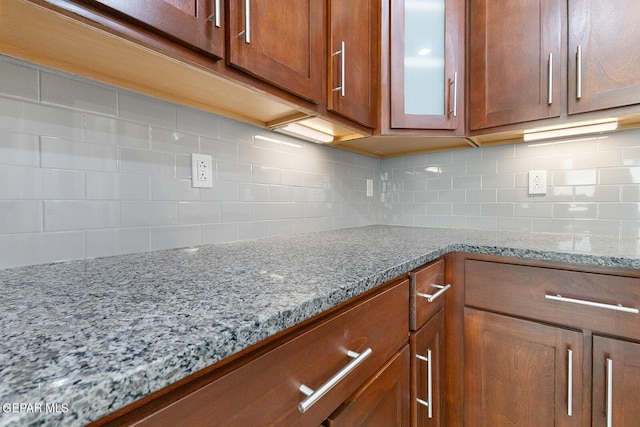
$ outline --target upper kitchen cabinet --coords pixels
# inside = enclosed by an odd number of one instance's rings
[[[282,0],[278,1],[260,0],[229,0],[228,42],[229,46],[227,61],[229,65],[236,67],[258,78],[313,102],[320,103],[324,93],[325,59],[324,0]]]
[[[218,59],[222,58],[224,53],[223,6],[223,0],[138,0],[134,1],[126,0],[80,0],[83,2],[122,16],[126,19],[162,35],[178,43],[196,49],[200,52]]]
[[[379,78],[379,38],[380,4],[378,0],[329,0],[328,5],[329,10],[328,91],[327,109],[370,128],[376,128],[378,105],[377,91]]]
[[[554,0],[526,0],[507,2],[496,0],[469,0],[469,122],[471,130],[476,130],[546,118],[561,116],[562,78],[566,55],[563,48],[566,38],[566,3]]]
[[[585,0],[569,0],[569,59],[568,110],[569,114],[598,110],[640,103],[640,51],[637,46],[640,39],[640,11],[637,0],[611,0],[607,1]]]
[[[464,2],[459,0],[407,0],[405,1],[392,1],[390,8],[390,108],[390,125],[392,129],[439,129],[450,130],[457,129],[462,123],[464,91]]]

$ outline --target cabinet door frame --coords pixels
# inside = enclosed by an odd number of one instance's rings
[[[620,21],[624,15],[631,20],[638,17],[637,6],[635,0],[617,0],[613,3],[626,3],[621,5],[604,2],[614,14],[595,14],[592,10],[592,0],[569,0],[569,52],[568,115],[636,104],[640,103],[640,84],[633,85],[623,80],[626,76],[623,70],[613,69],[614,65],[622,61],[628,65],[627,72],[635,66],[636,80],[640,69],[640,55],[637,48],[638,37],[628,32],[640,33],[637,26],[621,26]],[[593,21],[600,18],[606,20],[605,24],[610,28],[621,29],[613,33],[606,31],[593,31]],[[595,82],[597,76],[612,83],[617,79],[620,84],[613,88],[597,90]],[[578,99],[578,49],[580,45],[580,73],[581,95]],[[601,58],[596,54],[595,49],[601,51]],[[594,69],[598,64],[600,70]],[[634,46],[629,49],[629,43]]]
[[[556,0],[527,0],[531,2],[538,1],[539,18],[538,32],[539,40],[527,40],[511,38],[512,42],[508,47],[508,57],[488,53],[491,30],[496,28],[491,24],[492,17],[488,14],[489,6],[493,5],[495,14],[502,12],[495,9],[507,6],[520,7],[520,2],[500,2],[496,0],[469,0],[469,126],[471,131],[549,118],[560,117],[566,101],[566,56],[566,4]],[[537,96],[523,99],[517,88],[508,87],[505,81],[509,72],[519,84],[537,87]],[[537,69],[518,70],[513,67],[519,62],[518,57],[528,57],[527,63],[537,63]],[[508,34],[491,36],[495,39],[505,40],[500,47],[510,40]],[[521,16],[516,17],[525,21],[535,19],[521,11]],[[529,51],[519,48],[519,43],[531,45]],[[528,73],[529,77],[526,82],[518,80]],[[493,107],[490,99],[499,95]],[[503,26],[520,25],[510,21]],[[553,89],[549,97],[549,85]],[[490,64],[489,59],[495,60]]]
[[[327,0],[329,21],[327,58],[328,64],[327,109],[370,128],[376,128],[378,108],[377,89],[379,85],[380,73],[379,45],[380,9],[380,0]],[[360,12],[363,5],[368,9],[362,13],[354,13],[354,9]],[[343,52],[342,42],[346,45]]]
[[[166,2],[157,0],[139,0],[135,1],[111,0],[80,0],[84,2],[123,15],[129,20],[133,20],[136,24],[148,27],[166,37],[180,44],[195,48],[199,52],[221,60],[224,56],[224,0],[194,0],[194,13],[190,14]],[[220,12],[219,17],[220,26],[216,26],[216,20],[213,16],[215,1],[219,1]]]
[[[298,96],[318,104],[322,102],[324,91],[326,74],[325,59],[326,46],[325,39],[325,0],[298,0],[306,3],[306,7],[290,7],[283,11],[273,10],[274,4],[284,8],[289,7],[282,2],[271,2],[267,0],[249,0],[250,43],[246,42],[245,18],[246,20],[245,0],[229,0],[228,7],[227,64]],[[260,16],[269,16],[271,21],[278,21],[280,27],[285,28],[292,18],[277,13],[298,13],[299,10],[306,10],[308,15],[302,15],[301,20],[306,25],[298,25],[306,30],[306,34],[296,35],[290,34],[279,40],[278,50],[287,50],[287,37],[294,39],[307,39],[308,51],[305,58],[300,58],[296,61],[285,62],[271,54],[274,38],[267,34],[271,29],[257,26]]]
[[[494,415],[498,413],[507,416],[527,415],[527,407],[517,413],[508,414],[506,410],[486,409],[488,399],[495,396],[486,396],[484,382],[485,373],[494,381],[507,381],[517,379],[509,377],[505,379],[498,376],[505,373],[507,368],[498,367],[492,371],[485,370],[491,361],[485,360],[484,345],[490,340],[486,335],[488,331],[501,339],[509,337],[546,349],[552,354],[553,372],[545,372],[554,394],[548,420],[551,426],[583,426],[585,418],[588,419],[588,409],[584,404],[584,338],[582,333],[566,329],[469,308],[465,308],[465,328],[464,332],[465,346],[465,425],[471,426],[500,425],[493,423],[486,423],[485,414],[490,413]],[[517,385],[522,387],[504,390],[504,396],[497,396],[501,401],[498,405],[521,395],[525,397],[517,400],[525,405],[538,405],[530,411],[540,410],[541,399],[526,399],[531,383]],[[519,347],[507,360],[516,364],[508,366],[510,373],[519,368],[520,372],[532,369],[532,365],[541,362],[532,358],[536,354],[521,352]],[[541,426],[537,413],[518,420],[522,422],[535,422],[537,426]],[[572,350],[572,390],[568,388],[569,368],[569,350]],[[572,415],[568,414],[570,390]]]
[[[440,310],[418,331],[411,334],[410,338],[411,352],[411,408],[412,426],[421,427],[440,427],[446,424],[444,412],[445,405],[444,400],[444,390],[446,366],[445,347],[445,317],[444,310]],[[418,403],[417,398],[428,402],[428,384],[431,380],[432,400],[432,415],[428,418],[428,409],[423,405]],[[429,349],[431,353],[430,363],[423,359],[428,353]],[[431,377],[428,376],[427,362],[431,364]]]
[[[392,129],[431,129],[454,130],[459,128],[464,121],[464,91],[465,86],[463,37],[465,24],[464,17],[464,2],[459,0],[445,0],[445,77],[443,99],[445,110],[443,115],[418,115],[405,113],[404,45],[405,33],[405,1],[392,1],[390,12],[390,89],[391,93],[390,106],[390,125]],[[452,113],[455,104],[456,115]],[[454,76],[458,76],[455,83]]]
[[[640,390],[640,344],[599,336],[593,336],[593,399],[592,426],[606,426],[608,413],[607,408],[609,400],[608,389],[609,372],[612,372],[611,379],[611,418],[613,426],[634,426],[640,418],[640,403],[637,398]],[[610,360],[610,366],[608,366],[607,360]]]

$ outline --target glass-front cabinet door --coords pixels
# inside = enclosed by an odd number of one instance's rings
[[[464,16],[464,2],[459,0],[407,0],[403,1],[391,1],[390,17],[391,23],[391,68],[391,127],[398,129],[455,129],[462,123],[464,74],[462,69],[464,48],[461,30]]]

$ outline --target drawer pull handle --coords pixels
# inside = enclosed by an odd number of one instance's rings
[[[418,296],[426,298],[428,302],[432,302],[439,297],[451,287],[451,283],[446,285],[447,286],[441,285],[432,284],[431,286],[440,289],[434,294],[417,293]]]
[[[590,301],[578,299],[564,297],[561,295],[550,295],[546,294],[544,298],[551,300],[571,303],[583,305],[600,308],[623,312],[636,314],[640,313],[640,309],[626,307],[619,305],[608,304]]]
[[[316,390],[314,390],[304,384],[300,385],[299,390],[308,397],[299,403],[298,408],[299,412],[304,413],[342,380],[373,353],[371,348],[367,348],[361,354],[353,351],[348,351],[347,354],[352,360],[338,372]]]
[[[416,353],[416,358],[423,361],[427,362],[427,402],[420,398],[416,398],[417,402],[423,406],[427,407],[427,415],[429,419],[433,418],[433,395],[432,372],[432,352],[429,348],[427,351],[427,355],[425,356]]]

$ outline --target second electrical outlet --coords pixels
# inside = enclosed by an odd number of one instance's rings
[[[197,188],[212,188],[212,157],[209,155],[192,153],[192,187]]]

